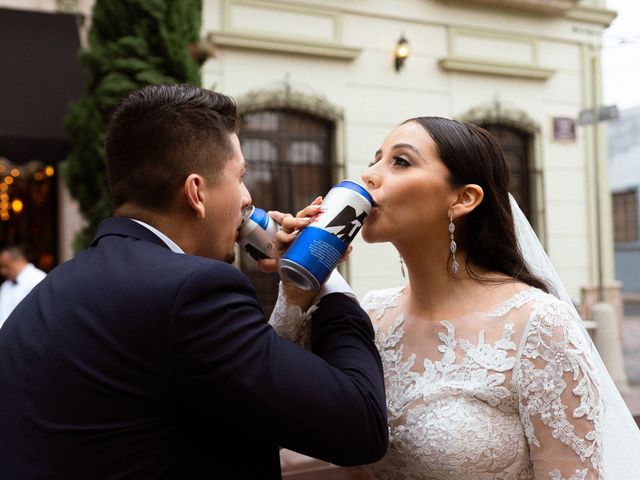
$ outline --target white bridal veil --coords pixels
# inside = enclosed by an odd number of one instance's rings
[[[640,480],[640,431],[605,366],[582,322],[579,327],[589,344],[596,368],[604,404],[603,445],[604,474],[606,480]],[[573,304],[556,271],[533,230],[514,198],[509,194],[517,240],[524,258],[532,273],[542,278],[550,288],[552,293],[558,298],[573,306]]]

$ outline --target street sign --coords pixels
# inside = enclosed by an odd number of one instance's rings
[[[612,120],[618,118],[619,114],[618,110],[617,105],[609,105],[594,109],[590,109],[584,110],[579,113],[578,123],[581,125],[586,125],[596,123],[602,121],[607,121]]]
[[[595,111],[592,109],[588,110],[586,110],[580,111],[578,119],[578,123],[581,125],[586,125],[590,124],[595,123]]]
[[[604,121],[613,120],[619,117],[619,113],[616,105],[605,106],[601,107],[598,111],[598,121]]]
[[[572,142],[576,140],[576,123],[574,118],[566,117],[552,117],[552,137],[554,141]]]

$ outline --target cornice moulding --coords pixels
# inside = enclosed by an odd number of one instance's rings
[[[617,12],[609,9],[597,7],[579,5],[573,9],[566,12],[564,16],[572,20],[573,20],[600,25],[604,28],[608,28],[617,16]]]
[[[493,62],[484,60],[478,60],[452,56],[439,59],[438,64],[442,70],[449,71],[503,76],[520,78],[538,80],[546,80],[554,74],[556,70],[530,65],[526,65],[514,63]]]
[[[322,57],[349,61],[357,58],[361,51],[360,48],[343,46],[335,43],[319,42],[286,38],[278,38],[245,33],[231,32],[221,32],[217,31],[208,33],[207,37],[216,47],[227,47],[251,50],[258,50],[291,54]]]
[[[493,7],[525,11],[547,15],[564,17],[568,19],[578,21],[600,25],[605,28],[608,27],[617,16],[617,12],[606,8],[589,5],[584,5],[576,0],[443,0],[450,5],[459,4],[474,4],[480,6],[493,6]]]
[[[554,15],[561,15],[578,5],[578,0],[446,0],[449,4],[461,3],[481,5],[523,10],[545,14]]]

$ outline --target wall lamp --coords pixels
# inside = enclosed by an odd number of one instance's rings
[[[398,73],[403,66],[405,61],[408,57],[410,53],[409,44],[406,38],[402,34],[397,43],[394,54],[395,60],[395,69]]]

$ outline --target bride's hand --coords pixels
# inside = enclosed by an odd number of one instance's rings
[[[277,261],[290,245],[302,229],[308,225],[312,219],[319,211],[322,198],[319,196],[309,205],[297,213],[295,217],[290,214],[283,213],[278,211],[269,211],[268,214],[277,224],[281,226],[280,230],[276,235],[276,239],[274,251],[274,258],[264,259],[257,261],[258,269],[266,273],[273,273],[277,271]]]
[[[275,254],[274,258],[264,259],[257,261],[257,266],[259,270],[265,273],[272,273],[277,272],[277,261],[287,249],[303,228],[307,226],[310,222],[319,212],[323,198],[319,195],[312,203],[303,209],[297,212],[296,216],[292,223],[288,218],[293,218],[291,214],[287,214],[277,211],[269,211],[268,214],[277,224],[281,226],[281,231],[286,220],[287,224],[285,228],[286,235],[279,238],[276,234]],[[346,261],[352,251],[353,247],[349,245],[337,264],[339,265]],[[298,219],[305,220],[301,223]]]

